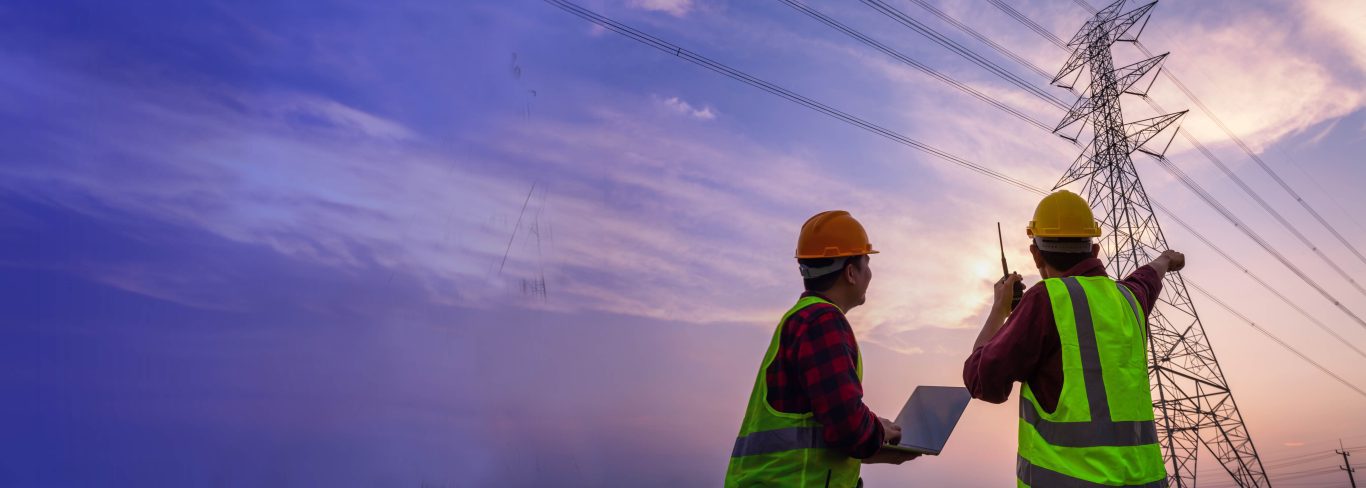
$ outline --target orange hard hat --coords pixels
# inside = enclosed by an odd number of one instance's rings
[[[863,226],[846,211],[836,210],[818,213],[806,221],[801,230],[798,240],[795,257],[799,259],[816,258],[832,258],[879,253],[873,249]]]

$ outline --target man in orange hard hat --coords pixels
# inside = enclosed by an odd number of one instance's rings
[[[1013,272],[995,284],[993,305],[964,369],[964,381],[974,398],[994,403],[1006,402],[1016,381],[1021,383],[1016,484],[1023,487],[1074,486],[1166,486],[1165,466],[1156,433],[1148,375],[1146,318],[1158,299],[1164,274],[1184,268],[1184,255],[1170,249],[1118,282],[1108,277],[1093,239],[1102,232],[1084,198],[1064,190],[1049,195],[1040,202],[1026,232],[1034,240],[1029,249],[1044,281],[1027,290],[1012,312],[1013,286],[1022,278]]]
[[[860,463],[885,463],[900,464],[918,455],[881,447],[899,442],[900,427],[872,413],[863,402],[861,355],[845,312],[863,303],[872,276],[868,255],[875,253],[861,224],[845,211],[826,211],[811,217],[802,227],[795,253],[806,291],[778,323],[758,373],[740,431],[733,448],[724,486],[729,487],[772,486],[795,487],[861,487]]]

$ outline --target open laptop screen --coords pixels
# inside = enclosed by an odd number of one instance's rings
[[[935,455],[940,453],[972,397],[967,389],[962,387],[918,386],[894,421],[902,430],[901,442],[894,447],[921,453]]]

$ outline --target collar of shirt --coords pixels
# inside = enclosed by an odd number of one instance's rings
[[[1107,276],[1107,272],[1101,259],[1094,258],[1088,258],[1078,263],[1066,271],[1062,273],[1062,277],[1081,276],[1085,277],[1096,276]]]
[[[799,298],[815,297],[820,298],[833,305],[836,310],[840,312],[841,315],[843,315],[843,311],[838,305],[834,305],[834,302],[827,296],[819,292],[806,291],[801,294]]]
[[[804,291],[800,296],[800,298],[817,297],[822,299],[828,302],[830,299],[822,293],[818,292],[808,291]]]

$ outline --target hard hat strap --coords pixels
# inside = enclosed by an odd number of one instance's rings
[[[1093,246],[1091,239],[1087,238],[1084,239],[1076,238],[1065,240],[1059,240],[1036,237],[1034,241],[1037,248],[1042,251],[1061,253],[1089,253]]]
[[[842,270],[848,257],[836,258],[832,264],[820,267],[813,267],[799,263],[799,269],[804,279],[811,279],[830,274],[831,273]]]

